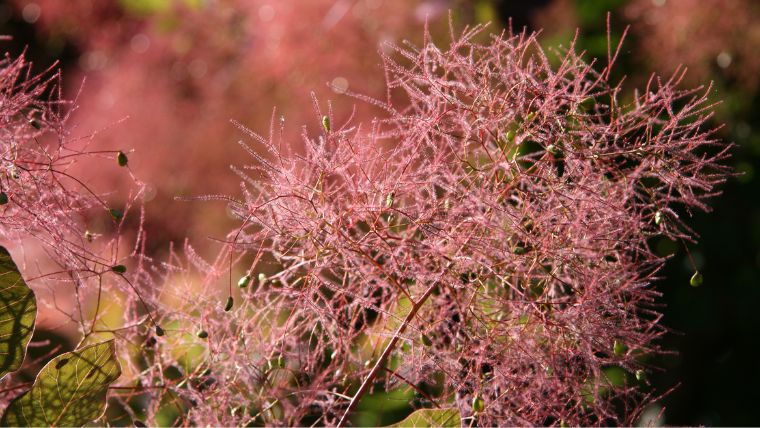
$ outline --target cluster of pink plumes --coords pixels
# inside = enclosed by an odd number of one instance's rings
[[[124,373],[111,398],[133,417],[154,424],[161,409],[170,406],[184,423],[195,425],[332,425],[349,421],[364,398],[377,391],[413,388],[415,407],[458,409],[467,425],[632,425],[652,398],[646,391],[647,356],[660,351],[656,341],[663,333],[653,281],[665,260],[650,249],[651,238],[661,236],[688,243],[695,237],[682,218],[702,209],[725,177],[729,146],[714,139],[706,88],[679,90],[680,74],[667,79],[653,77],[642,91],[626,95],[607,78],[617,53],[613,50],[601,72],[570,47],[558,53],[546,53],[531,34],[487,35],[479,28],[452,35],[450,46],[443,50],[426,37],[422,47],[398,46],[382,55],[388,90],[383,100],[353,95],[386,111],[371,123],[355,123],[315,100],[315,126],[305,127],[301,142],[284,141],[280,116],[273,115],[268,137],[240,128],[249,138],[243,145],[254,159],[249,166],[234,168],[243,180],[241,197],[220,196],[242,223],[223,242],[224,248],[215,262],[205,262],[187,245],[186,257],[173,253],[164,263],[142,254],[143,232],[130,255],[117,252],[119,237],[91,241],[78,216],[104,204],[73,179],[64,181],[52,166],[65,164],[68,155],[39,145],[28,117],[37,94],[26,92],[7,76],[19,62],[3,63],[2,187],[10,201],[0,208],[0,227],[6,241],[20,232],[40,238],[64,273],[55,277],[73,284],[79,299],[101,303],[100,292],[122,300],[122,323],[106,328],[92,311],[72,311],[84,337],[111,333],[117,340]],[[119,262],[130,266],[125,275],[114,274],[109,267]],[[109,211],[114,224],[122,223],[121,212]],[[46,132],[64,136],[65,130],[47,126]],[[22,172],[14,177],[5,172],[12,166]]]

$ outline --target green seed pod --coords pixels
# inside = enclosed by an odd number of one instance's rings
[[[695,271],[690,280],[690,285],[693,287],[698,287],[702,285],[703,281],[703,276],[699,271]]]
[[[536,114],[535,112],[531,112],[526,116],[526,120],[524,121],[528,122],[532,121],[536,116]]]
[[[34,119],[30,119],[28,122],[30,126],[31,126],[37,130],[40,130],[42,127],[41,123],[38,120]]]
[[[641,382],[642,380],[643,382],[646,378],[646,374],[644,370],[636,370],[635,375],[636,379]]]
[[[208,332],[204,330],[199,330],[196,334],[198,338],[204,339],[208,337]]]
[[[123,275],[127,271],[127,267],[124,265],[116,265],[111,267],[111,270],[116,273],[119,274]]]
[[[322,120],[322,124],[325,131],[329,133],[331,131],[331,127],[330,118],[327,116],[323,116]]]
[[[513,252],[517,255],[522,255],[526,253],[527,253],[527,249],[523,246],[518,246],[514,248]]]
[[[0,192],[0,205],[4,205],[8,203],[9,201],[8,195],[4,192]]]
[[[561,420],[560,423],[560,427],[563,428],[569,428],[569,426],[567,422],[563,420]]]
[[[109,209],[109,213],[114,220],[116,221],[120,221],[123,217],[123,212],[120,210],[114,208],[110,208],[112,209]]]
[[[283,356],[279,354],[275,355],[277,356],[274,356],[268,360],[267,364],[270,370],[281,368],[285,368],[285,360]]]
[[[475,395],[472,402],[472,407],[473,411],[477,412],[481,412],[485,410],[485,405],[484,401],[479,395]]]
[[[117,161],[119,166],[123,167],[127,166],[128,162],[128,158],[126,154],[121,151],[119,151],[117,157]]]
[[[657,211],[655,214],[654,219],[656,225],[660,225],[663,219],[663,215],[661,211]]]
[[[156,335],[160,337],[165,335],[165,331],[157,324],[155,326],[155,331]]]
[[[516,134],[515,131],[511,130],[510,130],[506,132],[505,137],[507,141],[511,143],[514,142]]]
[[[386,197],[385,204],[386,208],[389,208],[393,206],[395,198],[395,192],[390,192]]]
[[[251,281],[251,277],[248,273],[246,275],[240,278],[238,282],[238,287],[241,288],[247,288]]]
[[[259,273],[258,276],[258,282],[259,286],[261,286],[265,284],[267,280],[267,278],[266,274],[262,273]]]
[[[561,151],[558,147],[553,144],[549,144],[546,148],[546,151],[552,155],[556,157],[556,156],[560,156],[562,152]]]
[[[232,296],[229,296],[227,300],[224,309],[225,312],[229,312],[232,308],[234,303],[234,300]]]
[[[623,343],[617,340],[615,340],[613,344],[613,351],[615,355],[621,355],[625,354],[628,350],[628,347]]]
[[[422,343],[426,346],[432,346],[433,344],[432,340],[427,336],[427,335],[423,334],[421,336]]]

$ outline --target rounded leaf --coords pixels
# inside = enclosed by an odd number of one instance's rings
[[[414,412],[400,422],[393,425],[395,427],[461,427],[461,416],[458,410],[454,408],[447,409],[421,409]]]
[[[105,410],[108,388],[121,374],[121,369],[115,355],[113,340],[88,346],[75,351],[62,354],[48,362],[39,373],[31,389],[13,400],[6,409],[1,422],[5,426],[82,426],[102,416]]]
[[[9,373],[18,369],[23,362],[27,346],[33,333],[37,310],[35,296],[32,290],[27,286],[9,253],[4,247],[0,246],[0,357],[0,379]]]

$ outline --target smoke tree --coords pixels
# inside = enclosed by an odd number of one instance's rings
[[[408,423],[439,425],[631,425],[653,399],[646,388],[647,356],[660,351],[656,340],[664,334],[654,282],[666,259],[654,253],[649,242],[658,235],[689,244],[696,236],[683,219],[695,210],[708,210],[706,203],[729,172],[723,165],[730,146],[716,140],[708,123],[712,108],[706,97],[711,88],[679,89],[682,72],[665,79],[655,76],[639,91],[629,95],[608,78],[618,51],[611,51],[601,72],[573,48],[547,54],[531,33],[486,34],[479,26],[451,36],[447,49],[434,44],[427,33],[421,47],[402,44],[382,54],[388,94],[381,99],[348,93],[383,110],[372,122],[354,123],[314,99],[315,122],[304,127],[301,142],[284,138],[285,121],[274,112],[268,136],[261,136],[239,124],[251,163],[232,167],[242,180],[240,196],[208,196],[226,202],[241,224],[223,240],[217,259],[207,262],[189,245],[158,262],[143,254],[145,235],[140,228],[132,253],[118,259],[119,234],[92,245],[69,210],[80,213],[102,204],[118,226],[123,216],[80,187],[71,195],[44,161],[37,177],[51,179],[55,185],[18,187],[18,179],[3,175],[3,190],[11,196],[2,213],[4,237],[19,233],[37,237],[54,255],[80,299],[105,292],[122,296],[123,323],[109,327],[84,312],[70,314],[80,325],[83,341],[114,338],[121,373],[111,391],[112,402],[137,423],[157,424],[173,411],[171,423],[199,425],[342,425],[356,423],[362,400],[374,394],[397,393],[418,411]],[[3,111],[3,120],[16,126],[3,134],[3,163],[18,150],[37,150],[26,123]],[[3,106],[23,95],[29,104],[36,95],[3,82]],[[26,191],[37,191],[55,206],[21,204]],[[118,165],[127,165],[126,155],[114,152]],[[52,228],[34,218],[50,218]],[[52,128],[61,137],[66,129]]]

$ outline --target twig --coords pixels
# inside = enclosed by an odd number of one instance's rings
[[[348,416],[358,403],[369,388],[378,374],[384,367],[385,362],[395,348],[401,336],[418,311],[424,305],[434,288],[439,285],[436,282],[429,287],[419,299],[413,305],[411,310],[397,330],[372,369],[361,385],[359,389],[352,398],[350,403],[337,425],[338,428],[343,427],[346,421]]]

